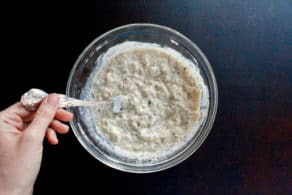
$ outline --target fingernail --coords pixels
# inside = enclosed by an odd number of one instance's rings
[[[59,96],[56,94],[50,94],[49,96],[48,94],[47,102],[48,104],[53,106],[56,107],[58,106],[59,100]]]

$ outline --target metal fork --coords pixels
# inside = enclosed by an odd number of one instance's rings
[[[115,113],[119,113],[124,109],[121,109],[122,103],[121,97],[119,96],[113,96],[110,101],[100,101],[96,102],[92,101],[86,101],[66,96],[66,95],[62,94],[58,94],[60,99],[59,100],[59,108],[71,107],[80,106],[112,106],[112,111]],[[21,96],[21,103],[27,110],[32,111],[36,110],[41,102],[41,101],[49,94],[44,91],[40,89],[32,88]]]

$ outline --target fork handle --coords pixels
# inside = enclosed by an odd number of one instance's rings
[[[43,99],[49,94],[44,91],[39,89],[31,88],[28,92],[24,93],[21,97],[21,102],[22,104],[27,110],[32,111],[36,110]],[[63,94],[58,94],[60,99],[59,100],[59,106],[57,107],[61,108],[77,106],[105,106],[110,105],[110,102],[102,101],[97,102],[89,101],[84,101],[82,100],[69,97]]]
[[[109,102],[103,101],[96,102],[92,101],[86,101],[74,98],[72,98],[62,94],[59,94],[60,99],[59,102],[59,107],[62,108],[68,107],[83,106],[104,106],[109,105]]]

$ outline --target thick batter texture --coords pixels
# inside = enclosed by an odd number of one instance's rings
[[[125,47],[112,53],[108,59],[103,61],[102,67],[96,73],[91,90],[91,98],[99,101],[108,100],[114,96],[120,96],[124,99],[121,112],[116,114],[110,109],[95,109],[94,112],[98,129],[111,141],[112,145],[121,151],[125,151],[135,154],[152,154],[162,152],[172,147],[177,144],[182,140],[189,130],[191,125],[195,123],[200,115],[200,98],[201,92],[194,75],[190,68],[180,60],[164,49],[145,44],[128,44],[132,47]]]

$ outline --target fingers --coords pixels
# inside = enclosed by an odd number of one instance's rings
[[[60,120],[66,122],[67,122],[71,120],[72,120],[73,116],[73,114],[63,109],[58,109],[58,110],[55,116],[55,119]]]
[[[55,116],[55,119],[51,122],[49,127],[46,132],[46,137],[48,142],[53,145],[57,145],[59,142],[57,137],[57,133],[64,134],[68,133],[69,129],[69,126],[65,124],[64,125],[61,121],[67,122],[71,120],[73,118],[73,114],[69,113],[71,112],[66,111],[63,109],[58,109],[58,110]]]
[[[53,145],[54,145],[58,144],[59,141],[58,140],[55,130],[51,128],[48,128],[46,131],[46,137],[49,143]]]
[[[73,118],[73,114],[63,109],[58,109],[59,100],[59,96],[56,94],[50,94],[43,100],[37,111],[29,111],[23,107],[23,105],[19,102],[12,105],[3,111],[10,113],[11,116],[15,116],[12,118],[8,118],[7,120],[9,124],[15,126],[15,128],[21,130],[26,129],[23,131],[24,135],[32,135],[30,136],[25,136],[22,138],[33,138],[33,140],[37,140],[42,141],[45,135],[49,143],[54,145],[58,143],[57,133],[64,134],[68,133],[69,129],[68,125],[62,123],[61,121],[65,122],[69,122]],[[30,139],[24,139],[27,140],[32,140]]]
[[[69,129],[69,126],[65,124],[64,124],[57,120],[53,120],[50,125],[50,127],[56,131],[57,133],[64,134],[68,133]]]
[[[26,132],[36,136],[38,138],[42,140],[49,125],[52,121],[54,118],[57,111],[57,107],[59,102],[59,96],[56,94],[49,94],[42,102],[35,114],[35,115],[32,121],[28,127],[27,126]]]
[[[57,137],[57,133],[64,134],[68,133],[69,129],[69,126],[65,124],[64,124],[57,120],[53,120],[50,125],[50,126],[46,131],[46,135],[45,135],[47,139],[50,144],[55,145],[59,143],[57,142],[59,142]]]
[[[5,113],[2,113],[2,116],[0,116],[0,122],[2,125],[6,125],[6,128],[9,129],[15,128],[16,129],[19,131],[22,131],[24,128],[24,124],[22,120],[19,116],[9,112]]]
[[[5,111],[7,111],[16,115],[22,118],[25,118],[30,116],[31,115],[31,111],[30,113],[27,109],[24,108],[20,102],[18,102],[14,104],[7,108]]]
[[[48,142],[53,145],[57,145],[58,143],[57,133],[64,134],[68,133],[69,129],[69,126],[65,124],[64,125],[61,121],[65,122],[69,122],[73,118],[73,114],[63,109],[58,109],[56,113],[55,118],[50,124],[48,129],[46,131],[45,135],[47,139]],[[33,119],[34,115],[35,114],[31,114],[28,118],[27,116],[27,120],[31,121]]]
[[[36,137],[41,141],[45,135],[49,143],[54,145],[58,144],[57,133],[64,134],[69,131],[69,126],[60,121],[67,122],[73,119],[73,114],[63,109],[58,109],[57,107],[59,103],[59,96],[55,94],[50,94],[44,99],[36,112],[28,112],[21,104],[17,105],[21,108],[21,115],[23,118],[23,120],[29,123],[30,122],[26,129],[26,133],[30,133]]]

